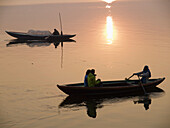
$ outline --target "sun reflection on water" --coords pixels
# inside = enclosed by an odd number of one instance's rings
[[[117,1],[115,0],[101,0],[107,3],[106,8],[110,10],[108,10],[109,12],[109,14],[106,18],[106,28],[105,32],[107,40],[107,44],[112,44],[115,39],[116,39],[117,35],[117,31],[114,25],[113,20],[111,14],[111,6],[112,2]]]
[[[107,3],[111,3],[117,0],[101,0]]]
[[[117,0],[101,0],[107,3],[106,8],[111,8],[111,3]]]
[[[117,30],[115,29],[113,21],[112,16],[107,16],[106,19],[106,32],[107,40],[107,44],[112,44],[113,42],[116,38],[117,34]]]

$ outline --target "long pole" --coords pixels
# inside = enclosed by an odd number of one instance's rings
[[[61,69],[63,66],[63,41],[61,41],[61,52],[62,50],[61,55]],[[62,24],[61,15],[59,12],[60,25],[61,31],[61,36],[63,36],[62,28]]]
[[[59,13],[60,25],[61,31],[61,35],[63,35],[62,28],[62,22],[60,13]]]

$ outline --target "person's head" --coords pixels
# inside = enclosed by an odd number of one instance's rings
[[[93,74],[95,74],[95,69],[92,69],[91,72]]]
[[[86,75],[88,75],[91,71],[89,69],[86,71]]]
[[[54,31],[57,31],[55,28]]]
[[[145,65],[143,71],[147,71],[149,69],[147,65]]]

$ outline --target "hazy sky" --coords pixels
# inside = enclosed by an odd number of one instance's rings
[[[52,3],[57,3],[72,2],[90,2],[101,1],[103,0],[0,0],[0,5],[18,5],[33,4],[37,4]]]
[[[110,3],[114,1],[141,1],[139,0],[0,0],[0,6],[7,5],[24,5],[35,4],[39,4],[54,3],[66,3],[81,2],[97,2],[104,1],[108,3]]]

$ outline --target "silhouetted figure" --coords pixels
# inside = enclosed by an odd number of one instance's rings
[[[88,75],[87,79],[88,83],[88,87],[93,87],[102,85],[101,84],[101,80],[99,79],[96,80],[96,76],[95,71],[93,68],[90,73]]]
[[[87,79],[90,72],[91,72],[89,68],[86,72],[85,78],[84,79],[84,83],[85,87],[88,87],[88,80]]]
[[[143,82],[141,83],[147,83],[148,79],[151,77],[151,73],[148,66],[146,65],[143,70],[143,71],[136,73],[132,74],[134,75],[137,75],[142,77],[141,81]]]
[[[53,34],[54,35],[59,35],[59,33],[55,28]]]

